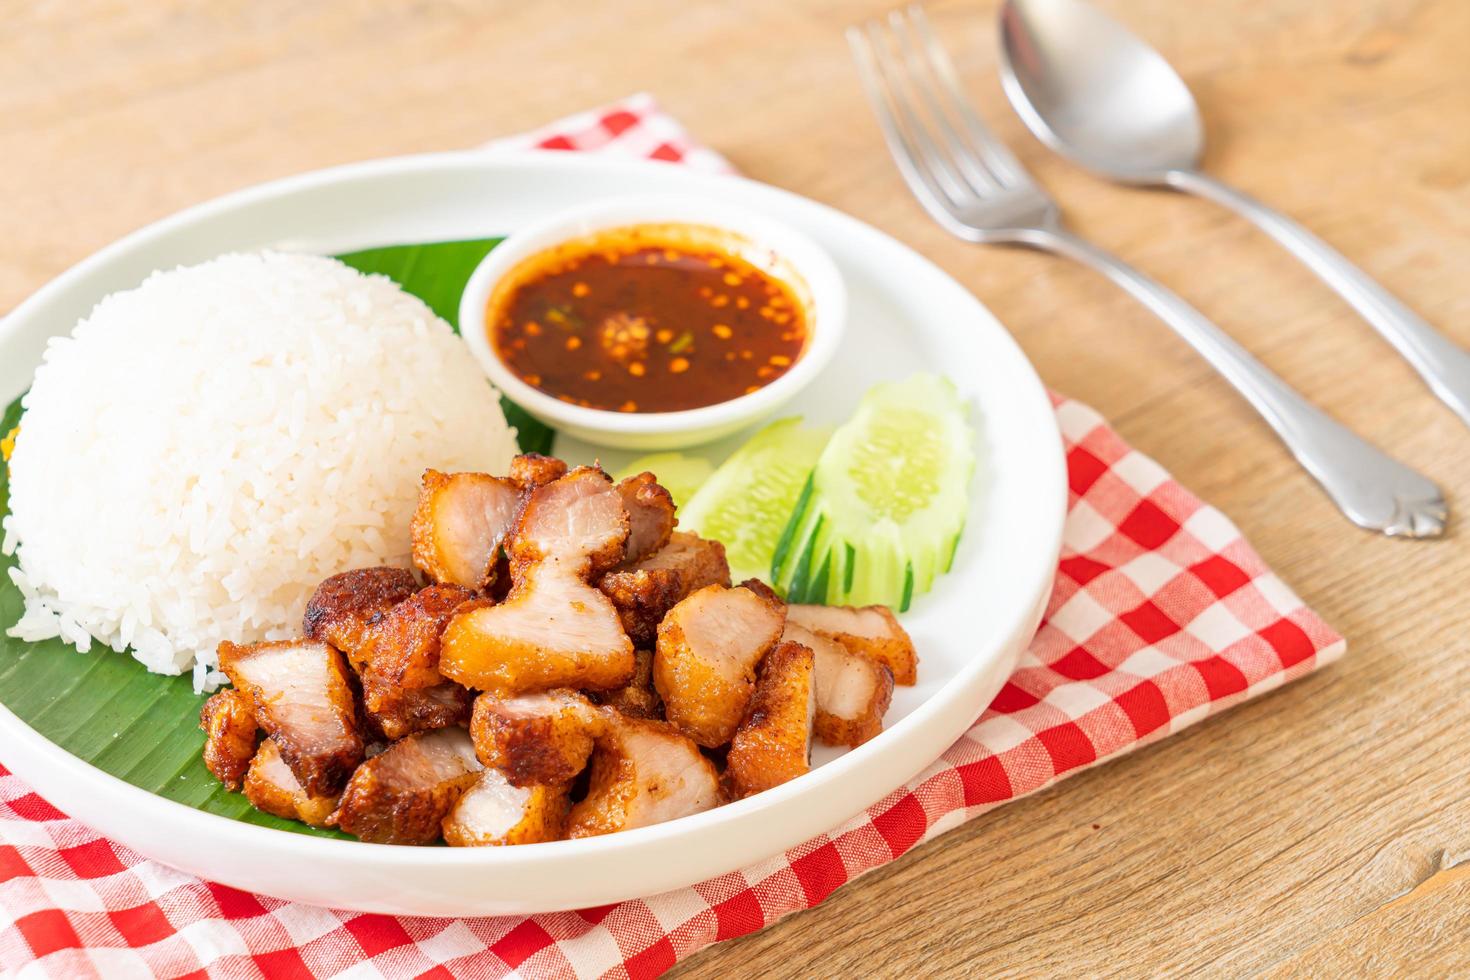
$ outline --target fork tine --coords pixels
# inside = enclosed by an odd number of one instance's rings
[[[876,61],[873,40],[861,27],[854,26],[847,29],[846,34],[865,93],[877,117],[883,136],[903,178],[923,206],[940,221],[948,219],[953,206],[951,200],[903,129],[890,104],[892,92]]]
[[[950,104],[956,111],[960,121],[989,170],[1002,184],[1007,186],[1028,185],[1032,183],[1025,170],[1007,147],[993,135],[979,117],[963,88],[951,60],[932,29],[921,4],[913,3],[908,8],[910,22],[914,25],[929,56],[929,62],[950,97]]]
[[[946,111],[945,100],[936,89],[933,79],[936,73],[932,61],[922,54],[914,37],[915,31],[903,11],[895,10],[889,13],[890,30],[897,39],[908,67],[907,76],[911,86],[919,95],[942,136],[950,155],[962,175],[976,192],[983,195],[1002,189],[1006,181],[986,170],[983,155],[958,132],[951,120],[954,111],[952,106]]]
[[[891,49],[896,42],[875,19],[866,25],[869,44],[879,76],[884,80],[891,105],[910,146],[917,149],[919,159],[924,162],[932,177],[952,204],[961,206],[973,199],[974,193],[964,182],[945,153],[931,135],[929,129],[915,109],[914,100],[909,90],[914,84],[893,58]]]

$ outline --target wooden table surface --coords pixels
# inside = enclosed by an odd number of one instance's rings
[[[0,309],[5,309],[96,248],[148,221],[226,191],[297,171],[382,155],[464,147],[644,88],[748,174],[841,208],[899,237],[957,276],[1009,326],[1049,384],[1097,407],[1134,443],[1237,522],[1271,565],[1350,640],[1341,664],[1138,753],[986,815],[836,893],[820,908],[689,959],[677,977],[1040,974],[1447,972],[1470,965],[1470,700],[1465,693],[1470,555],[1460,529],[1470,501],[1470,434],[1371,330],[1303,269],[1242,221],[1203,201],[1101,184],[1043,151],[1005,107],[994,72],[994,0],[933,4],[933,15],[988,116],[1062,203],[1078,229],[1175,288],[1315,401],[1441,483],[1462,515],[1447,540],[1391,542],[1351,528],[1237,397],[1159,323],[1097,275],[1048,256],[963,245],[932,225],[902,187],[859,92],[841,35],[842,26],[885,9],[883,0],[635,1],[571,4],[415,2],[49,2],[6,5],[7,29],[0,33],[0,170],[6,235],[0,243]],[[1449,334],[1470,345],[1470,5],[1461,0],[1106,0],[1178,66],[1204,105],[1212,171],[1302,220]]]

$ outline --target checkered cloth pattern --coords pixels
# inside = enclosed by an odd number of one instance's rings
[[[678,891],[604,907],[537,916],[463,919],[395,917],[303,906],[206,882],[149,861],[66,817],[0,767],[0,973],[21,977],[541,977],[654,978],[682,958],[721,940],[744,935],[820,902],[842,885],[990,809],[1166,736],[1338,658],[1346,644],[1270,571],[1225,517],[1190,494],[1153,461],[1130,448],[1097,414],[1077,402],[1055,397],[1070,479],[1069,511],[1054,592],[1039,632],[994,703],[956,744],[908,784],[838,828],[763,863]],[[729,169],[723,159],[698,145],[642,95],[514,140],[515,145],[651,156],[714,170]]]

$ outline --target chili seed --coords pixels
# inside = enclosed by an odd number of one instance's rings
[[[673,373],[682,373],[688,370],[690,363],[686,358],[680,357],[675,357],[669,364],[669,370]]]
[[[721,339],[730,339],[733,334],[732,328],[728,324],[718,323],[711,328],[714,335]]]
[[[636,377],[644,376],[646,368],[642,361],[634,361],[629,364],[627,369],[629,373]]]

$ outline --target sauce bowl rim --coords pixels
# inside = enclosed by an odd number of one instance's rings
[[[847,294],[845,282],[828,252],[794,227],[763,212],[733,207],[714,198],[684,193],[618,196],[551,215],[508,235],[481,260],[462,291],[459,310],[460,333],[492,384],[512,401],[553,428],[574,430],[593,443],[601,433],[610,436],[670,437],[669,446],[693,444],[688,437],[708,429],[712,438],[745,422],[756,422],[796,395],[830,363],[846,330]],[[696,408],[666,412],[625,412],[572,405],[523,381],[495,350],[487,329],[488,304],[496,285],[526,259],[581,237],[616,228],[668,224],[704,226],[735,235],[769,251],[801,279],[805,294],[806,343],[788,371],[756,391]]]

